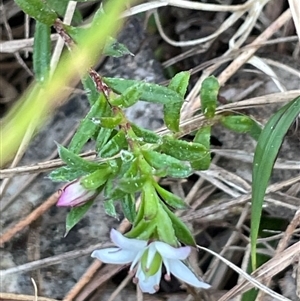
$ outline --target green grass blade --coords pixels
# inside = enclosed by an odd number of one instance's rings
[[[51,49],[50,30],[50,26],[47,25],[36,20],[36,25],[34,38],[33,61],[33,67],[36,81],[41,83],[45,82],[49,75],[50,67]]]
[[[300,112],[300,96],[280,109],[277,113],[272,116],[262,131],[257,144],[254,157],[252,179],[252,197],[251,220],[251,251],[252,267],[254,271],[256,267],[256,245],[258,234],[264,197],[275,161],[284,138],[289,128],[297,116]]]

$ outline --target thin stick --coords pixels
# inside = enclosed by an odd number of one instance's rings
[[[0,300],[9,300],[26,301],[30,301],[34,300],[35,296],[29,295],[18,294],[8,293],[0,293]],[[43,297],[38,297],[38,300],[41,301],[56,301],[58,300],[54,299]]]
[[[259,49],[259,45],[265,41],[269,38],[283,26],[286,22],[290,20],[291,16],[291,10],[287,9],[284,13],[279,16],[268,28],[251,43],[249,49],[247,49],[236,58],[219,76],[218,78],[220,85],[224,85],[229,78],[244,64],[248,61],[253,54]]]
[[[64,39],[63,41],[62,37],[59,37],[57,41],[51,61],[50,65],[51,75],[53,74],[55,70],[62,52],[64,45]],[[73,15],[75,11],[77,2],[75,1],[69,1],[66,11],[64,19],[64,23],[68,25],[70,25]]]
[[[58,201],[59,196],[59,192],[56,192],[50,196],[47,200],[32,212],[24,219],[19,222],[6,232],[0,237],[0,246],[11,239],[15,234],[19,232],[35,220],[45,212]]]

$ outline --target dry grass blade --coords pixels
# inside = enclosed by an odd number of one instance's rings
[[[297,34],[299,39],[299,45],[300,43],[300,2],[297,0],[290,0],[288,1],[289,3],[292,15],[294,22],[294,26],[295,24]]]
[[[91,254],[95,249],[98,249],[110,246],[112,244],[108,243],[108,244],[104,243],[100,243],[98,244],[89,246],[89,247],[84,249],[71,251],[65,253],[42,259],[26,263],[26,264],[21,265],[4,270],[0,270],[0,278],[10,274],[17,273],[27,272],[33,270],[42,268],[58,264],[65,260],[69,260],[77,258]]]
[[[250,276],[247,274],[250,277],[255,277],[256,281],[264,281],[269,279],[283,270],[288,266],[293,263],[297,256],[299,252],[300,246],[300,242],[296,243],[279,254],[275,256],[266,263],[260,267],[254,272]],[[239,294],[248,290],[253,287],[252,283],[248,283],[245,281],[243,281],[225,294],[219,301],[226,301],[237,296]],[[287,299],[282,299],[285,300]]]
[[[197,245],[198,248],[207,252],[215,256],[219,259],[226,264],[240,275],[244,277],[247,281],[257,288],[263,291],[269,295],[275,299],[273,300],[288,301],[293,301],[281,295],[280,295],[274,291],[267,287],[263,285],[257,280],[246,273],[243,270],[236,266],[226,259],[213,251],[203,247],[201,247]],[[230,300],[226,297],[224,296],[219,299],[219,301],[225,301]]]
[[[18,294],[8,293],[1,293],[0,291],[0,300],[4,300],[21,301],[30,301],[34,300],[35,296],[29,295]],[[38,301],[58,301],[55,299],[48,298],[44,297],[38,297]]]

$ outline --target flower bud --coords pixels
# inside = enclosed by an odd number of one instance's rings
[[[97,196],[99,192],[96,190],[88,190],[82,186],[79,179],[69,183],[61,190],[60,191],[61,193],[58,201],[56,205],[56,206],[61,207],[73,207],[80,206],[91,200]]]

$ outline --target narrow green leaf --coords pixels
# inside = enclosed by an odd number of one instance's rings
[[[299,114],[300,112],[300,96],[283,107],[270,118],[259,137],[255,152],[253,164],[252,183],[252,197],[251,220],[251,257],[253,270],[256,270],[256,245],[258,234],[261,216],[264,197],[275,161],[284,138],[289,128]]]
[[[164,121],[167,127],[167,128],[176,133],[177,132],[179,132],[179,130],[180,114],[183,103],[184,102],[175,102],[177,103],[173,103],[165,104],[163,107]]]
[[[107,164],[106,167],[103,163],[102,169],[99,165],[100,168],[97,170],[81,179],[81,183],[83,186],[85,188],[89,190],[94,190],[105,184],[107,180],[111,173],[111,169]]]
[[[114,218],[119,219],[118,216],[118,215],[115,208],[114,200],[107,200],[103,202],[104,209],[106,214]]]
[[[160,240],[174,247],[178,247],[178,243],[176,237],[175,232],[172,221],[169,216],[167,212],[164,209],[161,202],[159,202],[158,207],[158,211],[156,219],[157,230],[157,234],[158,234]]]
[[[211,126],[207,126],[199,129],[196,134],[194,140],[194,142],[199,143],[203,145],[207,148],[208,152],[207,155],[202,158],[198,160],[192,161],[191,164],[192,168],[196,170],[206,170],[209,168],[211,161],[210,146],[211,130]]]
[[[88,98],[91,107],[99,98],[100,96],[100,94],[97,90],[95,85],[93,81],[89,75],[85,75],[81,80],[84,88],[84,90]]]
[[[222,116],[220,120],[221,124],[225,127],[233,131],[240,133],[246,133],[250,131],[253,126],[254,121],[249,117],[245,115],[230,115],[228,116]]]
[[[82,149],[82,148],[91,137],[95,134],[99,127],[99,124],[97,124],[96,119],[104,115],[105,114],[109,114],[109,107],[106,99],[104,95],[100,94],[98,99],[91,108],[87,115],[81,122],[69,145],[69,149],[75,153],[79,153]]]
[[[257,141],[258,140],[260,135],[262,131],[262,127],[261,126],[257,121],[253,119],[252,127],[250,129],[248,133],[253,139]]]
[[[155,84],[150,83],[146,83],[142,81],[122,79],[120,78],[110,78],[104,77],[103,80],[115,93],[121,94],[125,92],[131,86],[139,84],[140,86],[140,91],[142,92],[141,96],[141,100],[149,102],[165,104],[169,104],[179,102],[183,102],[184,98],[176,92],[166,87]]]
[[[183,98],[181,102],[178,102],[165,104],[163,108],[164,116],[164,121],[166,125],[170,130],[174,132],[178,132],[179,130],[180,114],[184,100]],[[171,79],[170,85],[169,83],[168,88],[176,92],[181,96],[184,97],[186,93],[189,81],[190,73],[188,72],[181,72],[177,74]]]
[[[119,188],[125,192],[130,193],[134,193],[141,190],[143,187],[148,177],[144,175],[137,175],[139,176],[131,177],[123,177],[118,183],[118,188]]]
[[[171,80],[168,86],[168,88],[169,88],[176,92],[183,97],[184,97],[187,91],[188,86],[190,77],[190,72],[186,71],[184,71],[176,74]]]
[[[65,16],[66,11],[69,1],[70,0],[46,0],[45,2],[47,3],[49,7],[53,10],[61,17]],[[78,24],[82,21],[82,17],[79,10],[77,9],[76,9],[73,16],[72,21],[73,24],[74,22],[77,24]]]
[[[99,125],[102,127],[110,129],[114,129],[116,127],[121,123],[123,119],[123,115],[121,113],[111,117],[101,117],[97,120],[99,120]]]
[[[103,51],[103,55],[115,57],[121,57],[125,55],[133,55],[124,44],[120,43],[115,39],[111,37],[108,37],[105,44]]]
[[[114,131],[113,129],[103,128],[101,128],[98,133],[96,140],[96,151],[99,153],[101,149],[102,149],[104,145],[106,145],[108,141],[111,137]]]
[[[151,181],[147,181],[144,185],[141,198],[142,202],[144,202],[143,209],[144,207],[144,213],[143,218],[146,220],[153,220],[156,216],[158,213],[159,200],[156,192]]]
[[[93,200],[90,201],[81,206],[72,208],[68,214],[67,213],[66,222],[66,232],[64,236],[66,236],[73,227],[82,219],[85,214],[93,204]]]
[[[141,202],[139,207],[138,208],[137,214],[133,224],[133,227],[136,227],[140,222],[143,219],[144,215],[144,208],[145,202]]]
[[[51,9],[49,7],[44,1],[40,0],[15,0],[15,3],[27,14],[31,17],[42,23],[46,24],[50,26],[54,24],[54,23],[57,18],[57,14]]]
[[[179,241],[185,244],[185,245],[196,246],[196,243],[194,238],[191,232],[187,226],[171,211],[168,209],[166,205],[162,203],[163,208],[168,215],[172,222],[173,228],[175,232],[175,234],[178,240]]]
[[[33,57],[33,67],[36,81],[43,83],[48,79],[49,75],[50,68],[51,48],[50,30],[50,26],[40,22],[36,20],[35,32],[34,36]]]
[[[118,153],[128,145],[127,142],[124,131],[122,130],[120,130],[117,134],[110,139],[107,144],[103,146],[99,153],[100,157],[104,158],[109,157],[111,157],[117,154]]]
[[[153,131],[142,128],[132,123],[130,124],[132,128],[132,129],[136,135],[140,138],[146,143],[159,143],[159,142],[161,139],[161,137],[155,133]]]
[[[218,81],[214,76],[210,76],[205,79],[202,83],[202,84],[200,92],[201,104],[201,109],[206,118],[210,118],[214,117],[217,104],[217,99],[220,86],[219,85]]]
[[[181,161],[169,155],[164,154],[154,151],[150,150],[146,150],[142,152],[145,159],[151,166],[160,171],[160,170],[165,172],[165,176],[168,175],[172,177],[179,178],[185,178],[189,176],[192,172],[192,170],[189,164]]]
[[[99,168],[99,164],[89,161],[86,160],[75,154],[71,151],[61,145],[57,143],[58,151],[60,158],[70,167],[75,169],[81,169],[82,171],[91,172],[96,170]]]
[[[68,182],[74,180],[83,176],[89,173],[90,172],[84,171],[80,170],[82,169],[72,168],[68,166],[64,166],[62,167],[57,169],[53,171],[49,174],[48,178],[55,182]]]
[[[135,199],[133,194],[126,194],[122,200],[121,201],[122,210],[125,216],[130,223],[134,223],[135,218],[136,220],[137,213],[136,215],[135,203]]]
[[[162,137],[163,143],[160,148],[163,152],[180,160],[194,161],[203,158],[209,154],[208,150],[207,149],[204,145],[197,143],[180,140],[175,139],[169,136],[165,136],[163,138]]]
[[[157,182],[155,186],[155,187],[158,193],[168,206],[169,206],[175,209],[187,209],[188,207],[186,203],[179,197],[161,187]]]
[[[118,97],[114,99],[111,100],[111,104],[115,106],[120,106],[126,108],[127,108],[135,104],[140,98],[142,94],[140,84],[135,84],[124,91],[124,93]]]
[[[127,234],[126,232],[126,237],[130,238],[134,238],[143,240],[147,240],[150,239],[154,232],[156,228],[156,222],[153,220],[148,221],[150,220],[141,219],[138,224],[131,229]]]

